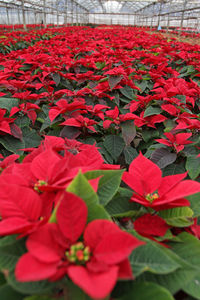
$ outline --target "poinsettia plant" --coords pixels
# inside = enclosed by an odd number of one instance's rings
[[[8,33],[9,28],[1,28],[0,47],[0,212],[0,297],[8,299],[30,300],[75,299],[148,299],[155,295],[158,300],[199,298],[200,232],[200,208],[199,204],[200,186],[200,88],[199,71],[200,47],[165,38],[161,34],[149,33],[139,28],[116,26],[79,27],[75,26],[40,29],[36,26],[25,32],[20,30]]]

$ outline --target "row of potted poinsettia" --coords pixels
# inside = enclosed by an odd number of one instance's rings
[[[159,300],[191,296],[198,299],[199,250],[199,159],[199,130],[200,126],[199,113],[199,47],[164,39],[159,35],[151,35],[137,28],[120,26],[91,28],[85,26],[43,30],[35,32],[35,40],[31,40],[31,34],[25,33],[23,39],[27,45],[19,45],[19,50],[9,52],[22,33],[11,33],[8,54],[1,54],[0,83],[0,118],[1,170],[0,235],[0,268],[3,275],[0,294],[23,300],[108,298],[115,299],[149,299],[154,292]]]
[[[184,272],[185,268],[182,255],[189,255],[184,248],[191,247],[190,240],[196,245],[190,252],[196,253],[199,244],[200,228],[196,221],[192,208],[196,205],[192,197],[190,202],[186,197],[200,192],[200,183],[185,179],[186,173],[162,177],[162,172],[159,167],[140,153],[138,157],[132,161],[128,171],[121,169],[119,165],[105,164],[96,146],[83,144],[74,140],[70,140],[51,136],[47,136],[38,148],[26,149],[30,152],[20,164],[17,155],[12,155],[1,162],[0,191],[0,212],[1,216],[0,233],[3,236],[0,241],[0,266],[11,288],[15,289],[18,296],[22,293],[20,299],[44,299],[39,297],[46,299],[68,299],[66,295],[70,295],[71,299],[76,299],[78,293],[84,297],[84,293],[93,299],[107,299],[113,290],[119,288],[117,281],[126,280],[130,283],[129,290],[130,297],[136,293],[139,300],[138,287],[140,288],[140,295],[143,297],[154,290],[167,299],[172,299],[170,292],[157,284],[143,282],[140,278],[146,273],[151,274],[175,274],[179,267]],[[39,293],[39,296],[24,297],[23,293],[32,294]],[[120,299],[128,299],[125,290]],[[27,283],[32,282],[32,288],[30,292]],[[185,282],[178,288],[185,288]],[[141,288],[142,281],[144,285],[144,292]],[[130,282],[136,277],[134,285]],[[193,271],[196,275],[196,265]],[[183,252],[178,248],[183,247]],[[160,258],[155,255],[160,254]]]
[[[12,153],[23,154],[21,149],[33,146],[38,146],[43,135],[53,135],[71,138],[77,138],[86,143],[92,143],[96,142],[105,160],[109,163],[118,163],[127,167],[140,151],[159,165],[167,173],[172,172],[170,168],[175,168],[182,172],[187,171],[191,179],[198,179],[200,168],[193,169],[193,165],[198,165],[199,143],[199,129],[200,125],[199,116],[199,47],[164,39],[160,36],[146,33],[137,28],[116,26],[112,28],[101,27],[93,29],[88,27],[78,27],[79,35],[77,39],[77,27],[70,27],[42,30],[34,33],[40,40],[30,47],[16,51],[12,51],[6,55],[1,54],[0,113],[0,142],[3,148],[1,152],[4,157]],[[23,39],[28,42],[33,36],[26,32]],[[15,41],[15,34],[20,38],[21,33],[12,33]]]

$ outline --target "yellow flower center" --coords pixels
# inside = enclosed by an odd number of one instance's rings
[[[150,193],[146,195],[145,199],[146,197],[146,201],[147,200],[151,203],[153,203],[154,200],[159,198],[158,192],[157,194],[156,192],[151,194]]]
[[[43,180],[39,180],[37,181],[39,182],[35,183],[34,188],[34,190],[40,193],[41,191],[40,192],[40,187],[45,185],[46,186],[49,184],[45,181]]]
[[[79,264],[83,264],[89,260],[90,258],[90,250],[88,246],[85,247],[83,243],[82,242],[78,242],[70,247],[69,251],[65,251],[67,252],[65,254],[69,262]]]

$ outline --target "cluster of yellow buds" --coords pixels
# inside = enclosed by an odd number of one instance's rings
[[[86,248],[82,242],[78,242],[70,247],[69,251],[66,251],[66,256],[69,261],[70,262],[72,263],[83,264],[89,260],[90,258],[90,250],[88,246],[87,245]]]
[[[47,186],[49,184],[45,181],[43,180],[39,180],[37,181],[39,182],[35,183],[34,188],[35,191],[40,192],[41,192],[39,188],[42,186],[45,186],[43,185]]]
[[[151,193],[147,194],[145,198],[147,199],[145,200],[147,200],[151,203],[153,203],[154,200],[159,198],[159,197],[158,193],[154,193],[150,194]]]

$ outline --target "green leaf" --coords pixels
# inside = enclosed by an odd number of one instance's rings
[[[182,233],[177,236],[181,239],[181,242],[177,243],[170,244],[172,250],[179,256],[189,264],[190,264],[191,267],[199,271],[200,269],[200,242],[197,238],[190,234],[185,232]]]
[[[5,284],[0,287],[0,299],[5,300],[22,300],[24,299],[24,295],[23,295],[16,291],[12,289],[13,288],[8,285],[9,284]]]
[[[189,226],[193,224],[193,212],[191,208],[187,207],[178,207],[176,208],[162,210],[159,212],[159,216],[165,220],[168,225],[175,227],[185,227]]]
[[[25,148],[27,148],[38,147],[38,146],[42,140],[42,139],[38,134],[36,131],[37,130],[32,129],[29,127],[23,127],[22,130],[23,136],[23,140],[25,144]]]
[[[161,113],[163,111],[161,109],[157,107],[149,106],[149,108],[148,106],[144,112],[144,116],[142,117],[145,117],[153,115],[157,115]]]
[[[153,299],[160,300],[172,300],[174,299],[170,292],[165,288],[157,284],[150,282],[134,282],[132,286],[132,288],[131,292],[129,292],[124,296],[118,299],[121,300],[128,300],[132,299],[137,300],[145,300],[150,299],[155,300]]]
[[[187,196],[187,200],[189,200],[191,205],[191,209],[192,209],[194,213],[193,218],[200,216],[200,200],[199,202],[200,197],[200,193],[197,193],[189,196]]]
[[[50,121],[49,116],[47,116],[44,120],[44,121],[41,127],[40,132],[44,131],[45,129],[51,126],[54,122],[57,122],[57,120],[55,121],[55,119],[52,123],[51,120]]]
[[[14,271],[10,272],[7,278],[8,284],[15,290],[23,294],[45,294],[51,292],[55,287],[56,283],[53,283],[46,280],[34,282],[18,282],[15,277],[14,272]]]
[[[142,80],[139,84],[139,82],[135,85],[137,86],[141,89],[140,93],[143,93],[148,86],[148,81],[143,80],[143,82]]]
[[[142,138],[144,139],[145,143],[146,143],[151,140],[157,138],[159,138],[160,137],[159,132],[158,130],[148,129],[147,130],[143,130],[142,133]]]
[[[184,291],[188,294],[192,296],[196,299],[199,299],[200,300],[200,273],[196,275],[192,280],[193,281],[191,281],[185,285],[184,284],[183,291]]]
[[[178,77],[180,78],[188,76],[192,74],[197,73],[197,72],[194,67],[193,65],[186,65],[188,66],[184,66],[180,71],[179,70],[180,74]]]
[[[95,204],[99,204],[99,200],[97,195],[92,187],[84,175],[80,172],[78,174],[68,186],[67,189],[67,191],[71,192],[82,198],[85,201],[89,209],[89,206]]]
[[[124,86],[124,87],[120,89],[120,92],[126,97],[131,100],[133,100],[134,96],[134,93],[132,88],[128,86]]]
[[[146,271],[157,274],[166,274],[170,273],[174,271],[181,266],[174,260],[155,242],[148,241],[146,244],[141,246],[133,251],[130,257],[130,261],[134,275],[137,276],[142,273]]]
[[[67,291],[67,299],[72,300],[91,300],[94,298],[89,297],[86,293],[71,281],[67,281],[66,283]],[[107,298],[101,299],[102,300],[109,300],[109,297],[105,297]]]
[[[25,147],[25,142],[22,140],[21,142],[19,139],[12,137],[14,136],[8,135],[4,135],[6,136],[0,136],[0,144],[4,146],[5,148],[6,149],[11,152],[17,154],[23,154],[23,151],[19,149],[24,149]]]
[[[183,154],[187,157],[192,156],[197,157],[197,156],[199,152],[197,148],[195,147],[194,146],[195,141],[192,142],[194,143],[185,146],[183,150],[182,149]],[[190,140],[193,140],[191,137]],[[198,142],[197,143],[198,145]]]
[[[128,121],[121,123],[122,136],[126,145],[128,146],[132,142],[136,135],[136,129],[134,123],[131,121]]]
[[[170,119],[168,119],[163,122],[163,123],[165,127],[164,132],[168,132],[172,130],[175,126],[175,121]]]
[[[112,76],[113,75],[109,76],[108,82],[111,90],[115,87],[116,87],[123,77],[122,75]]]
[[[150,159],[155,163],[162,169],[168,165],[169,165],[176,161],[177,155],[176,153],[172,153],[170,152],[166,149],[161,147],[162,148],[155,149],[152,153]]]
[[[12,108],[13,107],[18,107],[19,100],[15,98],[6,98],[2,97],[1,99],[0,97],[0,108],[6,109],[6,110],[10,112],[10,111]]]
[[[56,87],[59,85],[60,81],[61,77],[60,79],[60,74],[58,73],[54,73],[52,76],[53,80],[55,81]]]
[[[192,269],[184,268],[180,268],[171,273],[159,275],[148,272],[143,273],[138,279],[138,281],[149,281],[157,283],[162,286],[165,287],[173,294],[183,289],[183,287],[195,277],[196,273],[197,272]]]
[[[97,195],[98,193],[99,198],[99,202],[104,206],[108,204],[117,191],[121,182],[121,178],[124,171],[125,170],[98,170],[96,171],[90,171],[84,174],[84,175],[88,180],[102,176],[99,181],[98,190]]]
[[[200,157],[197,157],[196,155],[194,156],[188,156],[186,162],[186,170],[187,170],[190,177],[190,178],[194,180],[195,179],[199,176],[200,172]]]
[[[113,163],[113,159],[109,152],[107,150],[104,146],[103,142],[99,142],[97,145],[98,149],[99,147],[99,152],[103,155],[105,162],[111,164]]]
[[[77,127],[69,126],[64,126],[62,130],[60,132],[60,137],[70,139],[75,139],[79,136],[81,132]]]
[[[148,273],[144,273],[138,280],[147,280],[154,281],[168,288],[172,293],[176,293],[179,290],[183,290],[188,288],[188,292],[193,291],[194,292],[198,291],[198,286],[194,286],[194,284],[198,283],[200,271],[200,266],[199,262],[200,256],[200,241],[191,235],[185,232],[178,235],[181,242],[174,243],[170,243],[170,249],[165,248],[164,251],[169,253],[169,255],[173,258],[180,264],[181,268],[170,274],[161,276]],[[174,252],[170,251],[173,250]]]
[[[23,116],[18,116],[16,120],[15,119],[15,124],[21,128],[22,130],[22,127],[28,127],[30,123],[30,119],[25,115]]]
[[[69,185],[66,190],[75,194],[84,200],[87,206],[88,210],[88,222],[95,219],[108,219],[110,218],[105,209],[99,203],[99,199],[97,195],[92,187],[86,178],[83,174],[79,172],[78,174]]]
[[[95,64],[98,69],[100,70],[104,68],[106,64],[105,62],[96,62]]]
[[[133,160],[138,156],[138,153],[135,148],[134,148],[130,146],[126,146],[124,149],[123,153],[124,153],[126,163],[129,165],[130,165]]]
[[[112,217],[123,217],[127,216],[132,217],[138,217],[144,213],[141,209],[141,207],[139,204],[132,202],[129,201],[133,193],[132,191],[125,188],[119,188],[117,193],[108,204],[105,208]]]
[[[178,174],[184,173],[185,171],[185,169],[182,165],[178,164],[170,164],[172,165],[168,165],[163,171],[163,176],[173,175]]]
[[[123,150],[125,145],[124,141],[120,136],[114,135],[107,135],[103,144],[106,149],[115,161],[119,157]]]
[[[0,268],[1,270],[5,269],[9,270],[13,269],[15,265],[19,258],[25,251],[24,241],[22,240],[16,240],[16,237],[14,236],[10,236],[12,237],[4,237],[0,239]]]

